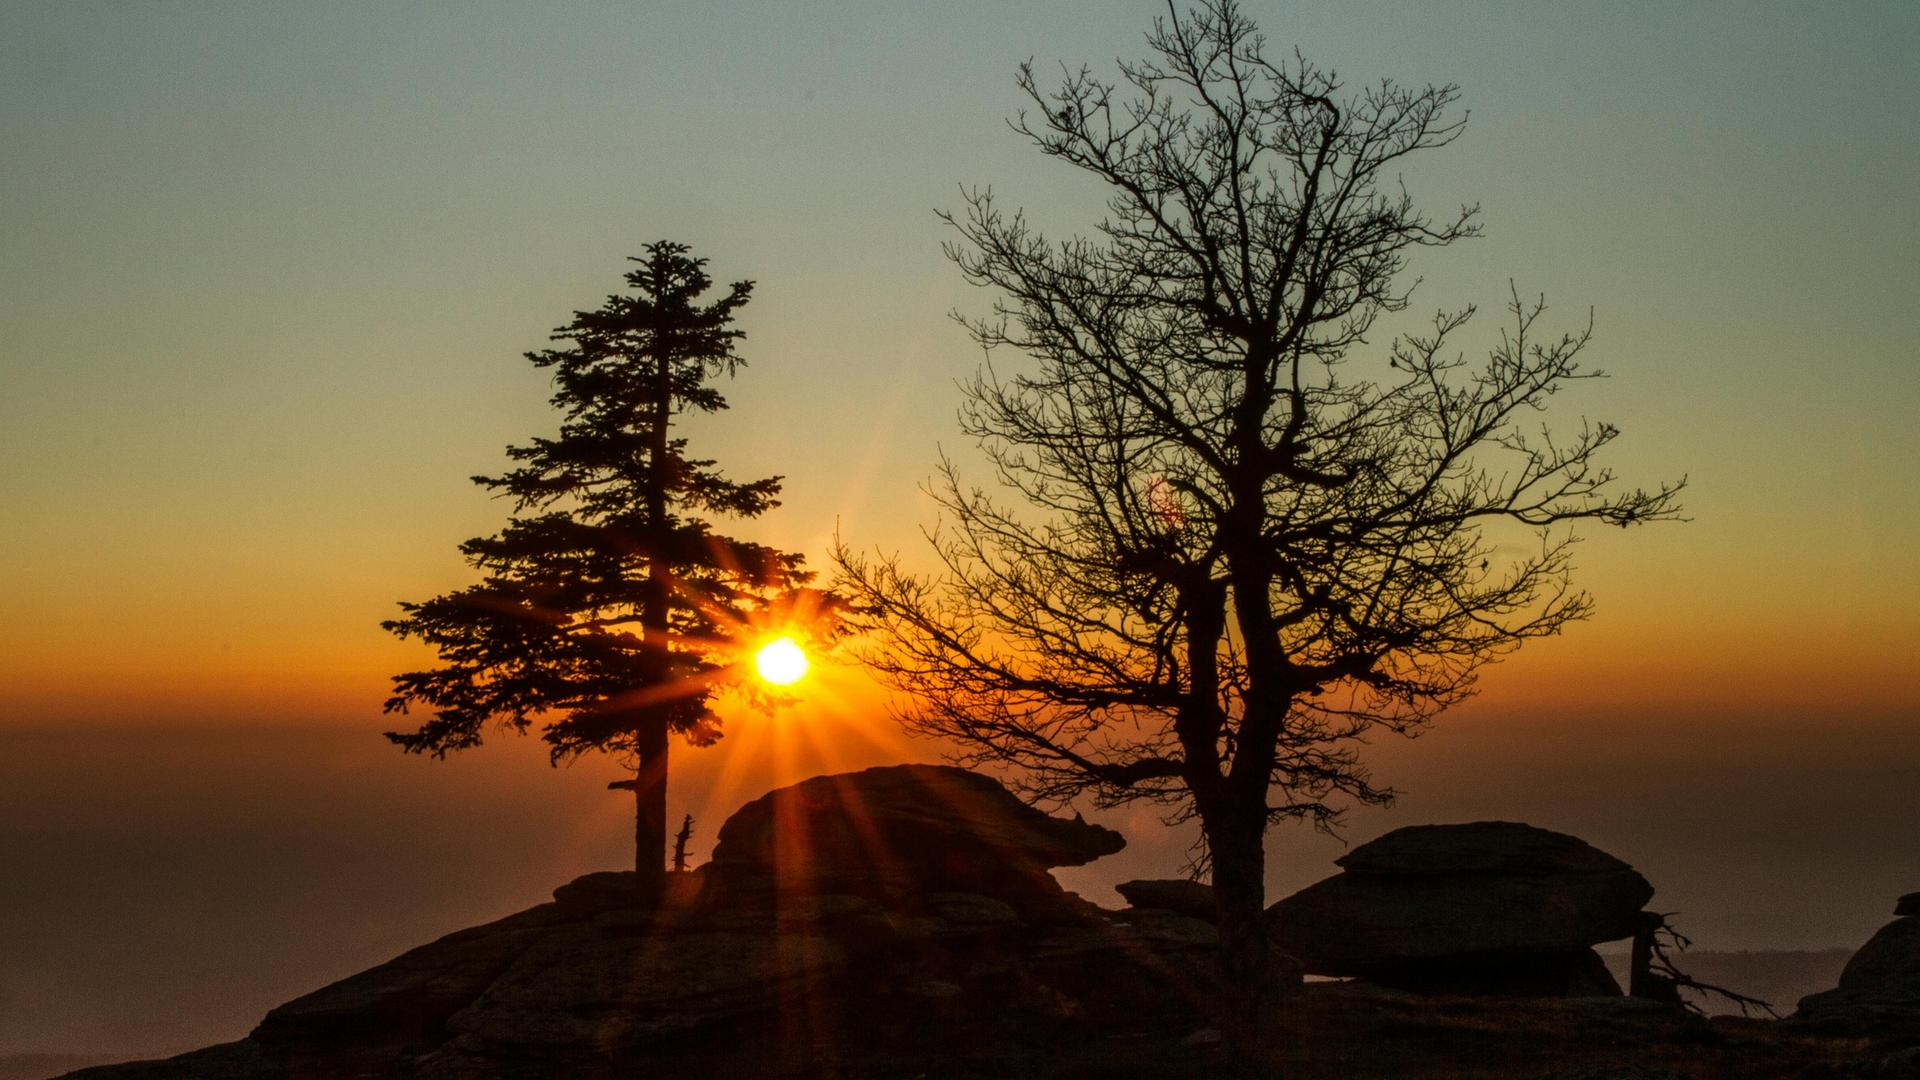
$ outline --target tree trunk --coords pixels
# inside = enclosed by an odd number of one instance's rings
[[[670,677],[668,618],[670,603],[668,556],[671,526],[666,507],[675,472],[669,432],[672,400],[672,350],[664,343],[656,343],[652,424],[648,432],[650,473],[646,494],[646,538],[647,580],[640,611],[647,687],[656,689]],[[667,831],[666,797],[669,735],[665,718],[642,714],[635,733],[638,762],[636,773],[635,865],[643,896],[657,899],[664,890]]]
[[[1229,813],[1205,824],[1212,866],[1212,883],[1218,908],[1219,964],[1221,987],[1220,1016],[1225,1036],[1239,1048],[1255,1046],[1270,1008],[1283,989],[1264,914],[1264,814]]]
[[[1629,996],[1679,1005],[1684,1003],[1674,980],[1654,971],[1652,966],[1655,958],[1658,932],[1666,924],[1660,915],[1643,911],[1637,916],[1631,952],[1629,984],[1627,992]]]
[[[634,781],[635,809],[635,868],[643,896],[658,897],[664,889],[667,829],[668,734],[664,723],[655,720],[643,723],[637,735],[638,764]]]

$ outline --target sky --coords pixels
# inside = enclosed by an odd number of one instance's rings
[[[503,446],[552,430],[548,385],[520,354],[617,287],[627,258],[657,238],[689,243],[719,281],[756,280],[730,411],[689,426],[688,438],[737,477],[784,474],[785,506],[736,531],[823,560],[830,538],[913,556],[934,510],[919,490],[943,449],[966,454],[953,413],[981,354],[948,315],[990,305],[942,256],[939,211],[982,185],[1061,236],[1096,223],[1103,194],[1011,134],[1015,68],[1137,57],[1156,5],[1133,1],[410,5],[20,3],[0,6],[0,590],[0,1052],[158,1052],[241,1035],[268,1006],[440,933],[538,901],[567,877],[621,863],[627,827],[605,761],[552,770],[532,742],[508,740],[441,763],[404,757],[378,738],[388,677],[427,658],[378,629],[400,599],[422,599],[470,581],[456,543],[499,527],[506,509],[466,480],[501,467]],[[1291,2],[1248,0],[1275,49],[1298,48],[1351,82],[1460,83],[1467,134],[1407,169],[1407,188],[1426,207],[1480,203],[1486,237],[1417,257],[1415,312],[1541,293],[1566,327],[1595,321],[1594,361],[1612,377],[1555,397],[1556,422],[1603,419],[1624,429],[1611,462],[1633,484],[1686,477],[1686,523],[1590,534],[1577,563],[1597,616],[1491,670],[1482,694],[1416,741],[1379,743],[1369,759],[1405,795],[1395,809],[1354,814],[1347,842],[1416,822],[1505,817],[1574,832],[1642,868],[1702,948],[1857,945],[1920,880],[1910,792],[1920,788],[1920,572],[1910,554],[1920,533],[1920,269],[1918,10],[1908,3],[1787,4]],[[827,670],[801,706],[771,717],[742,713],[720,747],[678,754],[672,799],[710,829],[764,788],[825,770],[938,756],[890,727],[857,671]],[[1062,876],[1097,900],[1116,879],[1173,874],[1186,844],[1144,812],[1120,812],[1128,852]],[[1291,832],[1272,839],[1274,896],[1331,872],[1339,841]]]

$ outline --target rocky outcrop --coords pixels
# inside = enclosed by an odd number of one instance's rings
[[[1278,946],[1300,959],[1310,975],[1363,977],[1387,986],[1424,991],[1563,995],[1620,994],[1619,988],[1591,946],[1632,936],[1654,888],[1630,866],[1572,836],[1509,821],[1402,827],[1335,860],[1344,870],[1269,907]]]
[[[637,1075],[913,1075],[948,1057],[983,1076],[1021,1074],[1023,1066],[993,1060],[994,1054],[1028,1055],[1051,1039],[1099,1041],[1116,1022],[1139,1029],[1141,1002],[1153,1002],[1153,1022],[1171,1024],[1168,1046],[1196,1025],[1218,948],[1212,927],[1177,915],[1126,922],[1060,889],[1046,868],[1086,862],[1123,844],[1113,831],[1032,811],[989,778],[943,767],[907,766],[811,779],[750,803],[723,826],[712,864],[672,876],[661,899],[645,899],[631,873],[595,873],[559,887],[551,903],[453,934],[272,1010],[246,1040],[164,1061],[107,1067],[74,1075],[104,1080],[263,1080],[294,1077],[435,1078],[606,1077]]]
[[[1013,889],[955,869],[935,853],[875,858],[906,839],[1000,852],[1023,878],[1118,840],[1072,820],[1044,825],[988,796],[986,811],[909,824],[914,808],[879,794],[951,789],[944,770],[833,776],[821,812],[838,823],[810,830],[806,873],[780,853],[799,849],[779,835],[795,818],[781,810],[728,831],[728,859],[670,877],[662,897],[644,897],[632,873],[590,873],[555,890],[553,902],[447,937],[274,1009],[247,1039],[164,1060],[73,1073],[74,1080],[525,1080],[646,1076],[799,1078],[1156,1077],[1178,1076],[1439,1077],[1454,1063],[1486,1076],[1656,1077],[1667,1067],[1682,1075],[1854,1080],[1908,1075],[1900,1041],[1837,1035],[1792,1025],[1699,1016],[1634,998],[1433,998],[1358,981],[1309,983],[1272,1014],[1276,1036],[1247,1068],[1233,1067],[1210,1011],[1218,936],[1213,926],[1178,910],[1210,898],[1205,886],[1150,881],[1125,891],[1136,906],[1111,912],[1028,881]],[[1612,861],[1553,840],[1533,862],[1450,837],[1450,859],[1419,843],[1381,864],[1379,851],[1356,850],[1366,874],[1417,879],[1516,877],[1544,864],[1563,875],[1619,875]],[[863,820],[851,808],[873,805],[889,844],[813,841]],[[889,883],[872,889],[856,879],[877,865]]]
[[[1835,989],[1807,996],[1800,1001],[1795,1018],[1803,1023],[1833,1030],[1871,1034],[1893,1032],[1920,1035],[1920,918],[1911,913],[1920,905],[1920,894],[1906,894],[1895,905],[1896,918],[1872,936],[1848,962]]]
[[[1080,821],[1051,817],[1027,805],[990,777],[948,766],[901,765],[815,778],[771,792],[741,808],[720,829],[707,876],[720,888],[731,893],[770,888],[795,895],[848,894],[904,903],[931,892],[962,892],[1001,899],[1032,915],[1056,911],[1064,892],[1048,871],[1053,867],[1081,865],[1121,849],[1126,841],[1116,832]]]
[[[1114,889],[1135,909],[1164,910],[1212,923],[1217,921],[1218,914],[1215,896],[1210,885],[1185,879],[1143,879],[1119,883]]]

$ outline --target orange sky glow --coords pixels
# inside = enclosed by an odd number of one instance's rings
[[[984,360],[949,314],[990,310],[940,253],[960,185],[988,185],[1057,238],[1095,226],[1103,196],[1009,134],[1015,64],[1135,56],[1158,4],[1118,0],[986,5],[646,4],[456,11],[428,5],[0,5],[0,535],[0,867],[0,1055],[95,1046],[147,1053],[237,1037],[270,1005],[444,932],[542,900],[560,881],[631,858],[632,803],[604,789],[620,768],[599,755],[549,769],[540,740],[504,735],[441,762],[407,757],[381,739],[390,677],[433,658],[380,630],[397,605],[470,584],[456,545],[499,529],[509,510],[467,480],[502,468],[504,446],[553,431],[552,386],[520,355],[617,285],[627,257],[659,238],[689,243],[718,281],[756,280],[729,411],[688,421],[689,449],[739,480],[782,474],[782,507],[727,532],[824,562],[835,538],[923,566],[934,505],[919,489],[944,452],[986,480],[956,424],[957,388]],[[1268,37],[1366,82],[1461,83],[1467,133],[1404,177],[1421,207],[1480,203],[1487,237],[1415,257],[1422,284],[1399,330],[1446,308],[1544,292],[1556,329],[1595,322],[1591,359],[1610,375],[1555,395],[1547,422],[1608,421],[1623,431],[1609,462],[1630,487],[1686,477],[1685,522],[1588,533],[1573,560],[1597,614],[1486,669],[1479,694],[1416,740],[1377,739],[1365,756],[1401,802],[1349,818],[1348,841],[1416,822],[1508,818],[1573,832],[1641,867],[1702,948],[1854,946],[1920,878],[1910,800],[1920,785],[1920,362],[1920,199],[1920,103],[1910,69],[1920,7],[1896,1],[1779,9],[1735,20],[1709,5],[1540,3],[1487,9],[1392,0],[1297,6],[1247,1]],[[885,693],[843,658],[819,654],[782,707],[722,696],[726,737],[706,750],[674,744],[669,813],[694,815],[699,854],[731,811],[772,786],[824,772],[942,756],[888,719]],[[1129,836],[1126,851],[1060,876],[1102,904],[1118,879],[1177,874],[1192,836],[1139,806],[1092,812]],[[1323,877],[1342,841],[1281,828],[1271,840],[1270,892]],[[1498,337],[1486,313],[1461,333],[1470,360]]]

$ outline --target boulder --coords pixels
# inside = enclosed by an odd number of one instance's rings
[[[1894,915],[1899,916],[1907,916],[1920,915],[1920,892],[1913,892],[1902,896],[1897,900]]]
[[[1165,910],[1212,923],[1218,919],[1216,902],[1211,885],[1184,879],[1143,879],[1119,883],[1114,888],[1132,908]]]
[[[1920,1032],[1920,918],[1903,916],[1895,918],[1865,943],[1843,969],[1837,988],[1801,999],[1795,1019],[1816,1026],[1864,1034]],[[1912,897],[1902,897],[1903,904]]]
[[[1080,865],[1123,848],[1125,841],[1117,832],[1079,820],[1052,817],[1025,804],[991,777],[948,766],[902,765],[817,777],[772,792],[744,806],[720,828],[707,872],[733,896],[765,885],[781,893],[844,893],[907,901],[932,892],[964,892],[1005,900],[1026,911],[1064,895],[1048,871],[1051,867]]]
[[[1571,836],[1509,821],[1402,827],[1335,860],[1344,870],[1272,905],[1268,913],[1279,946],[1300,959],[1310,975],[1365,977],[1387,985],[1426,991],[1579,995],[1621,992],[1592,951],[1593,944],[1632,936],[1653,887],[1627,864]]]
[[[1466,874],[1530,877],[1550,876],[1572,878],[1587,876],[1628,881],[1651,897],[1652,889],[1629,865],[1573,836],[1515,822],[1486,821],[1461,824],[1404,826],[1360,846],[1335,860],[1335,864],[1354,874],[1397,876],[1454,876]]]

